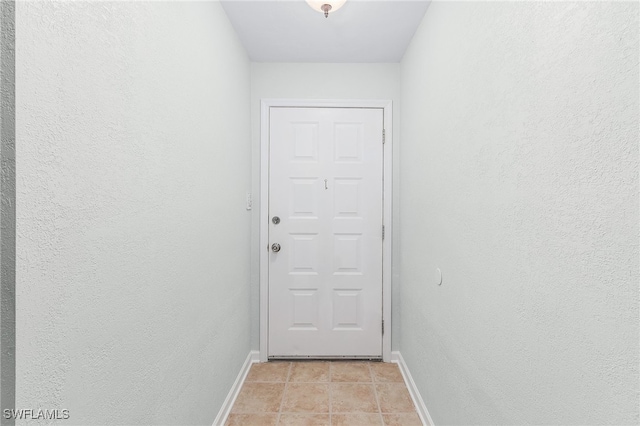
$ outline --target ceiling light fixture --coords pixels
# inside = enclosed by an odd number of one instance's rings
[[[340,8],[345,4],[346,0],[306,0],[309,6],[315,10],[323,13],[327,19],[330,11],[334,12]]]

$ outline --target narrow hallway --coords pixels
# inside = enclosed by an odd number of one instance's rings
[[[342,3],[326,17],[303,0],[32,1],[0,0],[0,407],[6,424],[54,424],[58,426],[135,426],[324,424],[525,425],[640,425],[640,17],[640,1],[545,1],[321,0]],[[289,336],[302,334],[311,348],[303,353]],[[292,362],[303,355],[323,361]]]
[[[334,361],[328,362],[300,361],[296,362],[274,362],[253,364],[228,419],[226,425],[408,425],[422,425],[398,367],[391,363],[360,361]]]

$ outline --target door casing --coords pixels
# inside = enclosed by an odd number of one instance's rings
[[[383,224],[385,228],[385,237],[383,241],[383,278],[382,289],[384,332],[382,338],[382,354],[384,362],[391,362],[391,320],[392,238],[393,234],[392,223],[392,191],[393,187],[392,176],[393,152],[392,101],[388,100],[310,100],[288,99],[261,99],[261,141],[260,154],[261,160],[260,183],[260,331],[260,362],[266,362],[268,358],[268,315],[269,249],[269,145],[270,107],[310,108],[369,108],[382,109],[385,134],[385,142],[383,146],[383,174],[384,178],[383,189]]]

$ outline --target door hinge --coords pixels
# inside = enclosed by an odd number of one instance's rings
[[[386,140],[386,131],[384,128],[382,131],[382,143],[385,144]]]
[[[382,225],[382,238],[384,241],[385,237],[385,227],[386,226]]]
[[[384,324],[384,318],[381,323],[382,334],[384,334],[384,327],[385,329]]]

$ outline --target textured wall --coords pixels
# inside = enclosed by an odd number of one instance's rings
[[[398,118],[400,114],[400,64],[342,64],[308,63],[252,63],[251,84],[251,97],[253,166],[254,174],[252,180],[254,203],[252,222],[252,276],[251,305],[252,319],[251,323],[252,347],[257,350],[259,346],[259,271],[260,155],[260,107],[262,98],[318,100],[322,99],[372,99],[393,101],[394,127],[394,228],[398,228],[398,186],[399,140],[400,124]],[[394,351],[398,346],[400,315],[397,304],[399,290],[397,286],[392,287],[392,347]],[[397,281],[398,244],[397,239],[399,233],[395,233],[393,243],[393,282]]]
[[[0,407],[4,413],[5,408],[13,408],[15,400],[15,294],[15,200],[16,193],[15,152],[15,1],[1,1],[0,6],[0,384]],[[10,420],[1,424],[10,424]]]
[[[639,82],[638,3],[590,2],[433,2],[402,62],[401,239],[401,295],[402,325],[401,350],[436,424],[639,424],[638,293],[639,272],[638,231],[638,150]],[[435,285],[435,268],[443,270],[443,286]]]
[[[17,6],[17,77],[19,88],[17,103],[17,257],[17,408],[69,409],[72,424],[211,424],[249,351],[249,267],[250,219],[243,200],[250,185],[250,64],[218,2],[73,2],[20,2]]]

